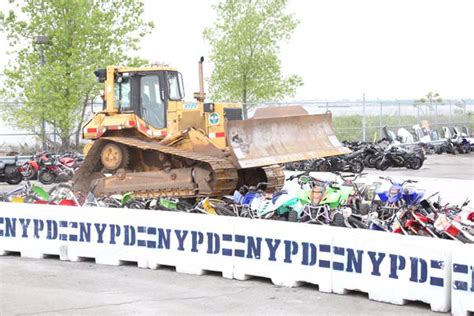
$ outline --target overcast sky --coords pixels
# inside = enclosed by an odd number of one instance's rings
[[[284,73],[302,75],[305,84],[297,92],[296,99],[314,100],[361,99],[364,92],[369,99],[399,99],[420,98],[430,91],[439,92],[443,98],[474,98],[474,0],[290,0],[287,11],[294,14],[300,21],[291,40],[282,46],[281,59]],[[145,0],[146,9],[145,14],[146,19],[153,20],[156,26],[154,32],[143,39],[140,55],[151,60],[166,62],[183,73],[188,99],[192,97],[192,92],[197,91],[197,62],[200,56],[208,56],[209,48],[202,38],[202,30],[207,26],[212,26],[214,15],[211,5],[216,1],[208,0]],[[0,39],[0,67],[6,63],[7,43],[3,35]],[[210,75],[212,65],[205,65],[205,74]],[[7,0],[0,0],[0,6],[6,7]]]

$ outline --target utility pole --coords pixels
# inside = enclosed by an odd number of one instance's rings
[[[35,43],[39,45],[40,53],[40,66],[44,68],[45,62],[45,58],[44,54],[43,45],[49,43],[49,37],[47,36],[36,36],[35,39]],[[47,150],[46,141],[46,128],[44,110],[44,105],[42,111],[41,126],[42,150],[45,151]]]

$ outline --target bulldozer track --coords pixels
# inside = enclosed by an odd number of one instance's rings
[[[210,196],[220,196],[233,193],[237,185],[238,176],[236,167],[228,160],[189,151],[174,147],[162,145],[156,142],[150,142],[134,138],[126,137],[105,137],[96,141],[87,156],[81,168],[76,174],[74,187],[76,192],[88,192],[94,189],[91,182],[91,177],[95,173],[100,172],[102,168],[101,163],[97,163],[100,159],[100,150],[108,141],[143,150],[153,151],[157,153],[163,153],[186,159],[190,159],[200,163],[205,163],[212,172],[213,182],[213,190]],[[145,197],[149,198],[161,196],[195,197],[201,195],[195,189],[185,188],[168,188],[170,189],[132,191],[136,197]],[[284,182],[284,176],[282,168],[277,165],[262,168],[267,176],[267,180],[270,184],[269,187],[273,189],[278,189],[282,187]],[[124,193],[122,192],[108,192],[111,193]]]

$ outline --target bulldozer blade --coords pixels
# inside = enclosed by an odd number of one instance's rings
[[[232,151],[234,162],[241,168],[247,168],[279,164],[294,161],[313,159],[346,154],[352,152],[338,141],[332,128],[332,116],[329,112],[324,114],[304,115],[290,115],[282,117],[263,118],[238,121],[228,121],[226,125],[226,133],[227,141]]]

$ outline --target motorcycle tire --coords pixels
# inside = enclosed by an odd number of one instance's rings
[[[26,177],[26,179],[31,181],[39,179],[38,178],[38,172],[39,171],[35,170],[34,171],[30,176]]]
[[[23,178],[22,174],[18,172],[15,166],[6,166],[5,169],[5,178],[7,183],[11,185],[16,185],[20,183],[23,179]]]
[[[132,209],[144,209],[145,207],[144,203],[143,203],[140,201],[133,200],[125,204],[125,208]]]
[[[56,176],[52,173],[47,170],[43,170],[38,173],[38,179],[42,184],[47,185],[52,184],[55,182]]]
[[[352,162],[350,170],[354,173],[362,173],[364,169],[364,164],[360,161],[356,161]]]
[[[423,160],[419,157],[413,157],[407,161],[406,166],[409,169],[417,170],[421,168],[423,164]]]
[[[346,227],[344,218],[343,214],[339,213],[335,213],[333,219],[331,222],[331,226],[344,227]]]
[[[216,204],[214,207],[216,211],[217,215],[228,216],[236,216],[236,214],[230,209],[222,205]]]
[[[288,215],[288,222],[298,222],[298,214],[295,210],[291,210]]]
[[[383,160],[378,160],[376,164],[376,168],[383,171],[387,170],[390,166],[390,162],[388,160],[382,161]]]
[[[369,155],[365,157],[364,162],[365,167],[371,168],[375,168],[376,158],[374,155]]]

